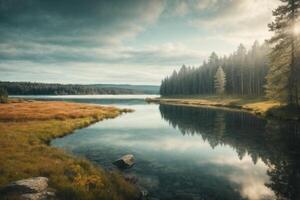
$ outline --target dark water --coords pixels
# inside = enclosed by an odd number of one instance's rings
[[[148,190],[151,198],[163,200],[182,200],[215,199],[219,200],[226,199],[230,200],[243,199],[257,200],[262,199],[300,199],[300,125],[292,122],[287,123],[260,119],[254,116],[240,112],[233,112],[204,108],[185,107],[165,105],[147,105],[142,99],[128,98],[122,100],[116,97],[110,101],[109,97],[104,100],[85,98],[76,99],[68,98],[69,101],[74,101],[107,104],[111,104],[121,107],[133,108],[136,112],[123,115],[115,119],[103,121],[84,129],[78,130],[73,134],[53,141],[51,145],[63,148],[77,155],[83,156],[108,169],[113,168],[111,162],[125,154],[134,154],[137,162],[134,167],[124,172],[138,177],[140,184]]]

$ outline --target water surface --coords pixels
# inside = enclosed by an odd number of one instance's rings
[[[125,154],[134,154],[137,162],[135,166],[123,173],[137,176],[141,185],[149,191],[150,197],[154,199],[166,200],[231,199],[247,199],[251,200],[268,199],[299,199],[300,183],[299,147],[300,135],[300,128],[299,123],[271,121],[263,120],[249,114],[241,112],[233,112],[215,109],[162,105],[146,104],[143,100],[144,96],[137,96],[91,97],[85,96],[57,97],[50,99],[112,105],[135,109],[134,113],[125,114],[115,119],[106,120],[77,131],[73,134],[53,141],[51,145],[63,148],[77,155],[83,156],[108,169],[114,168],[111,162]]]

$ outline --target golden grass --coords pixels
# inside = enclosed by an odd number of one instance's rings
[[[63,102],[42,102],[34,101],[32,102],[18,102],[0,105],[0,186],[4,186],[10,182],[20,179],[37,176],[44,176],[49,177],[51,187],[55,188],[60,199],[80,199],[84,200],[103,199],[121,200],[124,199],[135,199],[137,196],[137,189],[125,181],[121,175],[115,172],[107,172],[100,168],[83,159],[79,159],[67,154],[63,151],[46,145],[51,139],[63,136],[70,133],[76,129],[84,127],[94,122],[105,119],[116,117],[127,110],[122,110],[111,107],[105,107]]]
[[[263,102],[247,103],[241,107],[243,107],[243,108],[251,111],[255,113],[256,114],[264,115],[271,109],[281,106],[282,105],[278,102],[274,101],[261,101]]]
[[[152,102],[156,103],[165,104],[182,105],[189,106],[198,106],[219,107],[233,109],[238,109],[243,110],[259,115],[265,115],[269,110],[280,106],[280,103],[275,101],[270,101],[263,98],[244,97],[232,96],[200,96],[198,97],[193,97],[163,98],[147,99],[148,102]]]
[[[67,119],[72,119],[88,117],[93,117],[97,118],[98,117],[102,118],[103,115],[108,116],[110,115],[115,116],[116,112],[118,113],[120,111],[112,107],[105,107],[89,105],[80,104],[76,103],[56,102],[29,101],[24,101],[24,102],[4,104],[0,104],[0,121],[23,121],[34,120]]]

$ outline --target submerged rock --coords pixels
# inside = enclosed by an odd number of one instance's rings
[[[57,199],[55,198],[55,194],[54,192],[49,190],[48,185],[48,178],[44,177],[33,177],[35,178],[30,178],[17,181],[13,182],[2,189],[1,192],[7,199],[14,198],[15,198],[23,200],[44,200]]]
[[[138,177],[134,175],[129,174],[125,174],[127,175],[124,175],[125,180],[130,183],[133,184],[137,184],[138,182]]]
[[[142,198],[144,198],[148,197],[149,193],[147,189],[141,186],[139,186],[139,190]]]
[[[139,179],[136,175],[132,174],[125,174],[124,177],[126,181],[134,185],[139,192],[139,196],[138,200],[152,200],[149,195],[149,191],[139,183]]]
[[[135,159],[133,155],[132,154],[128,154],[123,156],[122,157],[112,163],[115,165],[119,168],[122,169],[127,169],[132,167],[135,163]]]

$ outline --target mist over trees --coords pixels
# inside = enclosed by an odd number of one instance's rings
[[[299,18],[300,0],[281,0],[280,6],[273,11],[274,21],[269,24],[269,29],[275,34],[272,38],[261,45],[256,41],[248,51],[242,43],[235,52],[227,57],[219,57],[216,53],[212,53],[207,61],[197,68],[184,66],[178,71],[174,71],[172,75],[165,78],[161,84],[160,93],[162,96],[183,95],[207,95],[221,92],[217,90],[219,82],[214,79],[218,66],[223,67],[226,78],[225,94],[260,96],[266,96],[270,99],[277,100],[288,105],[294,106],[299,108],[300,102],[299,100],[300,94],[300,22]]]
[[[225,90],[226,82],[226,76],[224,71],[222,67],[220,66],[219,66],[217,71],[215,75],[215,79],[214,83],[215,89],[217,94],[221,95],[224,94]]]
[[[161,84],[160,93],[162,96],[183,95],[216,94],[215,85],[215,77],[218,67],[221,65],[226,76],[226,80],[225,93],[228,94],[247,95],[260,96],[264,95],[264,86],[266,83],[265,77],[268,71],[268,56],[270,49],[267,43],[260,44],[256,41],[248,51],[243,44],[240,44],[237,50],[227,57],[220,57],[214,51],[210,56],[208,60],[204,62],[200,67],[188,67],[184,64],[179,71],[174,71],[172,75],[163,79]]]
[[[280,0],[283,4],[273,11],[275,19],[269,26],[270,30],[274,32],[274,36],[268,41],[272,46],[272,51],[270,55],[270,68],[269,72],[267,76],[267,83],[266,92],[268,97],[273,99],[277,99],[287,103],[294,106],[299,106],[299,92],[300,84],[299,80],[300,76],[299,62],[300,46],[299,36],[300,28],[299,16],[300,0]]]

